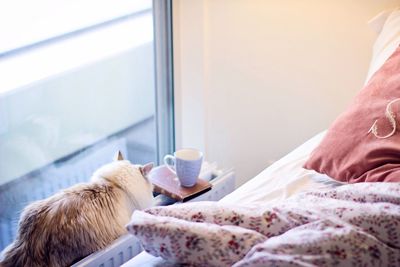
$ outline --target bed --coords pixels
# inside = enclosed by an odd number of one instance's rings
[[[356,100],[370,101],[365,105],[354,109],[339,118],[329,130],[321,132],[267,168],[255,177],[218,202],[200,202],[152,208],[145,211],[135,211],[127,229],[141,241],[145,251],[125,263],[123,267],[142,266],[176,266],[182,263],[198,266],[400,266],[400,175],[387,170],[396,170],[400,165],[397,159],[400,152],[396,145],[400,140],[396,122],[386,127],[378,123],[367,132],[362,132],[361,141],[352,143],[358,128],[348,124],[347,120],[359,112],[366,113],[363,106],[374,106],[376,102],[369,96],[378,94],[376,90],[371,93],[362,93]],[[370,66],[365,84],[366,88],[381,85],[395,87],[383,96],[387,97],[400,92],[400,64],[392,64],[400,61],[400,10],[383,11],[368,23],[377,34]],[[399,109],[392,110],[386,98],[381,101],[389,111],[381,116],[390,120]],[[387,152],[367,142],[379,140]],[[382,131],[390,130],[392,125],[394,132],[382,139]],[[339,139],[341,133],[346,133],[346,142]],[[347,143],[350,148],[342,149],[342,143]],[[385,77],[392,69],[394,74],[390,77]],[[354,151],[358,152],[357,157],[352,156]],[[325,154],[329,144],[331,149]],[[384,168],[376,168],[377,163]]]

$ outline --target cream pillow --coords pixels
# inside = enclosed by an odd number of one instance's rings
[[[391,10],[386,10],[381,12],[377,15],[368,21],[368,26],[378,35],[379,35],[387,19],[393,11],[393,9],[389,9]]]
[[[385,11],[379,14],[370,20],[369,24],[373,30],[379,34],[374,44],[373,49],[373,53],[366,81],[365,83],[367,83],[371,77],[383,64],[395,50],[400,43],[400,9],[396,9],[392,11]]]

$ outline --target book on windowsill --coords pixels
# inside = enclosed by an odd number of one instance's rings
[[[171,171],[164,165],[162,165],[153,169],[149,174],[149,178],[150,182],[154,185],[154,192],[163,194],[176,200],[184,202],[194,198],[210,190],[212,186],[209,182],[200,178],[197,179],[197,183],[192,187],[182,187],[176,174]]]

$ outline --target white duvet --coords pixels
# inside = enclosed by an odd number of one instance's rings
[[[354,266],[400,266],[400,183],[363,183],[361,184],[351,184],[327,190],[316,190],[299,194],[282,201],[271,203],[244,205],[209,202],[198,202],[162,207],[156,207],[141,211],[135,211],[127,230],[139,239],[147,252],[155,256],[160,256],[169,262],[197,266]]]

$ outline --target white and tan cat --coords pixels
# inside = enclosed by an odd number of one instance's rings
[[[117,238],[126,232],[125,226],[129,221],[131,215],[135,209],[143,209],[153,205],[152,184],[145,178],[153,166],[152,162],[143,166],[133,165],[128,161],[122,159],[119,153],[119,159],[98,169],[93,175],[89,183],[78,184],[62,191],[46,199],[34,202],[24,209],[19,222],[19,229],[16,239],[5,251],[3,260],[0,266],[11,267],[27,266],[31,267],[48,266],[69,266],[73,263],[94,252],[105,247]]]

